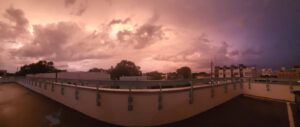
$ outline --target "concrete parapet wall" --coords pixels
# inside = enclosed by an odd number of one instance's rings
[[[271,83],[251,82],[224,84],[211,86],[209,85],[194,85],[185,87],[158,89],[119,89],[101,88],[97,89],[94,87],[67,85],[69,84],[62,84],[47,82],[42,82],[37,80],[27,79],[18,80],[18,83],[30,89],[56,101],[96,119],[112,124],[126,126],[152,126],[166,124],[186,119],[213,108],[233,98],[242,94],[274,99],[288,101],[294,101],[294,95],[290,92],[293,90],[300,90],[300,85],[291,85],[276,83]]]
[[[127,89],[119,89],[117,90],[105,88],[96,89],[91,87],[84,87],[78,86],[76,87],[68,85],[62,85],[50,83],[23,80],[18,82],[24,86],[43,95],[61,103],[82,113],[99,120],[117,125],[130,126],[149,126],[160,125],[182,120],[191,117],[223,103],[239,95],[242,93],[242,88],[237,85],[230,84],[226,85],[220,85],[212,87],[208,86],[198,86],[177,88],[163,89],[161,91],[158,89],[134,89],[130,91]],[[97,105],[97,98],[99,103],[102,105]],[[101,97],[97,97],[97,92]],[[76,96],[76,89],[77,91],[77,99]]]

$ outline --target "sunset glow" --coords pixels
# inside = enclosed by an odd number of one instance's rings
[[[58,67],[72,71],[85,71],[92,67],[109,68],[121,60],[126,59],[134,61],[144,72],[158,70],[164,72],[173,71],[180,66],[189,66],[196,71],[204,71],[209,69],[211,60],[217,65],[246,64],[262,67],[268,66],[277,68],[299,64],[299,36],[295,33],[299,33],[299,9],[297,1],[286,1],[282,2],[265,0],[261,1],[245,1],[227,0],[222,2],[214,0],[208,1],[196,0],[188,1],[149,1],[127,0],[123,1],[107,0],[46,0],[42,2],[37,0],[22,1],[18,0],[2,1],[0,3],[0,54],[0,68],[6,68],[12,73],[23,64],[28,64],[42,59],[54,61]]]

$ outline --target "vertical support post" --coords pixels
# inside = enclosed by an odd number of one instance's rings
[[[234,79],[232,80],[234,80],[233,83],[233,89],[236,90],[236,85],[238,80]]]
[[[224,93],[228,93],[228,86],[227,85],[229,84],[224,84]]]
[[[48,81],[45,81],[44,84],[44,89],[47,90],[47,87]]]
[[[243,80],[244,79],[240,78],[240,88],[243,89]]]
[[[162,100],[163,102],[162,98],[163,100],[162,95],[162,88],[161,83],[159,83],[160,91],[159,90],[158,103],[158,110],[162,110],[163,106],[162,105]]]
[[[133,101],[132,92],[131,85],[129,89],[128,103],[128,111],[132,111],[133,109]]]
[[[193,104],[193,83],[194,82],[190,81],[190,86],[191,84],[190,88],[189,95],[189,104]]]
[[[64,87],[62,83],[60,84],[61,88],[61,95],[64,95]]]
[[[290,92],[293,92],[294,90],[294,88],[291,80],[288,80],[289,83],[288,83],[290,87],[288,88],[290,88]]]
[[[79,93],[78,86],[79,85],[75,84],[75,100],[79,100]]]
[[[54,82],[52,82],[51,85],[51,91],[54,92]]]
[[[266,90],[269,91],[270,91],[270,84],[268,84],[272,81],[268,79],[266,81]]]
[[[55,82],[59,81],[58,80],[58,72],[56,72],[55,75]]]
[[[212,83],[211,88],[211,98],[214,98],[215,95],[213,94],[215,94],[214,89],[214,83]]]
[[[38,81],[34,80],[33,79],[35,87],[37,87],[37,82]]]
[[[38,81],[38,85],[40,89],[41,88],[42,82],[43,81]]]
[[[248,82],[248,89],[251,89],[251,79],[249,77]]]
[[[96,99],[96,104],[99,108],[101,105],[101,96],[99,86],[98,84],[97,86],[96,90],[97,88]]]

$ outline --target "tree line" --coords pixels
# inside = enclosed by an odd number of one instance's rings
[[[142,74],[141,68],[134,63],[134,62],[126,60],[122,60],[118,63],[117,63],[115,67],[113,65],[112,67],[108,69],[98,68],[92,68],[87,71],[90,72],[105,72],[110,74],[112,80],[118,80],[123,76],[141,76]],[[63,70],[57,69],[52,61],[48,61],[43,60],[27,65],[27,64],[22,66],[15,74],[19,76],[24,76],[28,74],[47,73],[65,72],[68,70]],[[165,74],[158,71],[154,71],[145,73],[145,75],[150,77],[153,80],[160,80],[166,78],[169,80],[184,79],[189,79],[194,78],[199,74],[208,74],[204,72],[198,73],[192,73],[190,67],[184,66],[179,68],[174,72],[170,72]]]

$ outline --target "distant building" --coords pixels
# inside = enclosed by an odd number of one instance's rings
[[[140,81],[151,80],[150,76],[121,76],[120,79],[122,81]]]
[[[289,69],[282,69],[276,73],[277,78],[300,78],[300,66],[294,66],[293,68]]]
[[[0,76],[4,76],[8,73],[7,72],[6,70],[0,70]]]
[[[193,75],[193,78],[197,79],[201,79],[210,78],[210,74],[209,74],[205,72],[198,72],[200,73],[195,73],[191,74]]]
[[[109,74],[105,72],[61,72],[57,73],[57,76],[56,73],[44,73],[34,74],[30,74],[26,75],[26,77],[30,77],[43,78],[56,78],[56,76],[60,79],[69,79],[86,80],[110,80],[110,74]]]
[[[261,68],[261,72],[260,76],[263,77],[270,77],[275,76],[273,72],[272,68],[263,68],[262,70]]]
[[[228,66],[219,67],[221,66],[216,66],[215,69],[215,77],[219,78],[223,78],[240,77],[255,77],[256,75],[256,68],[252,66],[245,66],[242,64],[241,64],[237,66],[234,65]]]
[[[246,68],[246,66],[242,68],[242,77],[249,77],[247,78],[252,77],[256,77],[257,75],[257,71],[256,67],[251,66],[247,66]]]

